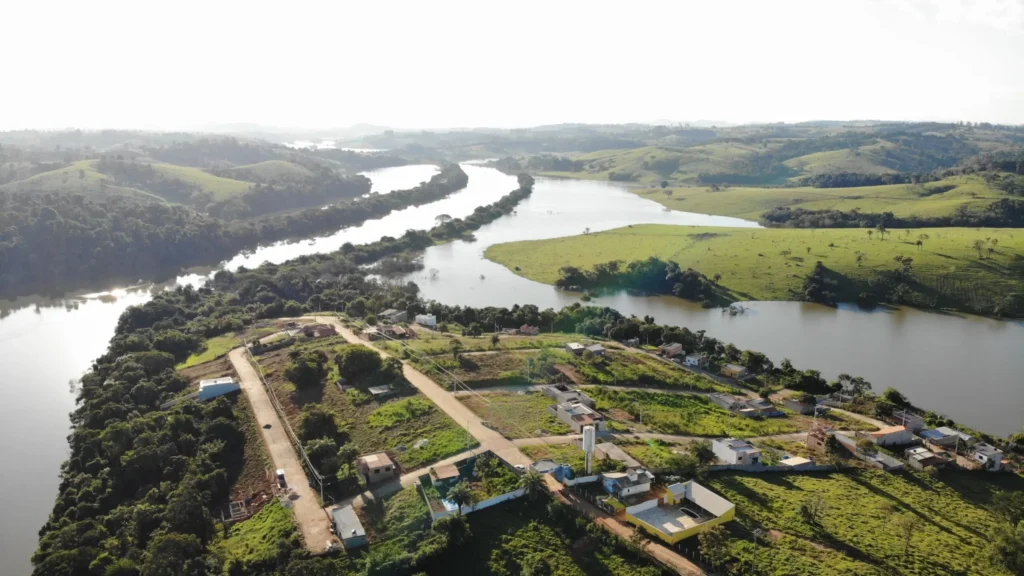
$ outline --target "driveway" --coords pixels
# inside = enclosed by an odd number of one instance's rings
[[[317,553],[323,552],[325,545],[328,541],[338,542],[330,531],[330,519],[319,504],[317,495],[311,487],[305,471],[268,394],[258,374],[249,362],[244,348],[238,348],[229,352],[229,358],[240,379],[241,387],[249,400],[262,433],[263,439],[276,469],[283,469],[289,489],[291,506],[308,550]]]

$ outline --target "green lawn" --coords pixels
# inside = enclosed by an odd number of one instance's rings
[[[934,574],[997,575],[1005,573],[986,565],[984,557],[987,535],[997,520],[988,509],[997,491],[1024,490],[1024,481],[1018,476],[945,472],[933,479],[925,474],[907,472],[896,474],[864,469],[844,474],[810,475],[733,474],[713,475],[709,485],[737,506],[737,526],[731,526],[730,553],[744,561],[748,572],[772,575],[871,575],[900,574],[925,576]],[[807,498],[820,495],[826,503],[819,527],[807,522],[800,512],[800,506]],[[912,538],[908,556],[904,556],[904,541],[892,519],[898,516],[916,517],[921,522]],[[773,531],[771,540],[754,545],[748,532],[757,527]]]
[[[862,284],[895,267],[894,257],[901,255],[913,258],[913,278],[919,285],[914,289],[944,302],[986,306],[1009,293],[1024,292],[1024,236],[1019,229],[936,228],[891,231],[884,241],[862,229],[747,229],[649,225],[637,225],[599,233],[546,240],[498,244],[487,249],[485,256],[530,279],[551,284],[558,278],[561,266],[571,265],[583,268],[614,260],[633,261],[653,256],[678,262],[681,267],[691,267],[710,277],[721,273],[720,284],[732,292],[737,299],[768,300],[789,300],[802,291],[803,281],[816,262]],[[986,242],[983,260],[972,246],[975,240]],[[927,235],[920,250],[915,244],[923,233]],[[996,246],[985,239],[997,240]],[[864,255],[858,265],[858,254]]]
[[[686,446],[671,444],[658,440],[651,440],[644,443],[635,443],[631,444],[616,442],[619,447],[654,473],[658,473],[672,468],[669,464],[673,459],[678,458],[676,451],[686,453]]]
[[[279,553],[279,541],[289,541],[293,547],[298,545],[300,537],[292,518],[292,512],[275,499],[269,502],[258,514],[231,527],[227,538],[218,539],[212,547],[224,555],[226,561],[237,560],[249,565],[274,560]]]
[[[183,362],[176,367],[176,369],[182,369],[187,368],[208,362],[224,356],[231,350],[242,345],[242,340],[239,334],[229,334],[206,339],[205,348],[201,351],[193,354]]]
[[[966,204],[970,210],[977,210],[1007,195],[1000,190],[990,188],[979,176],[955,176],[918,186],[903,184],[842,188],[816,188],[808,187],[772,188],[729,187],[716,192],[707,187],[632,188],[632,192],[673,209],[690,212],[738,217],[757,221],[766,210],[782,206],[798,207],[810,210],[834,209],[848,211],[858,208],[862,212],[892,212],[897,216],[939,216],[952,214],[959,204]]]
[[[372,501],[365,507],[358,510],[360,519],[366,529],[375,555],[393,557],[408,553],[412,554],[426,542],[435,540],[441,536],[431,531],[431,520],[429,510],[422,496],[416,487],[408,487],[385,499]]]
[[[270,160],[253,164],[237,166],[230,169],[233,174],[240,180],[248,180],[269,181],[286,179],[299,180],[312,177],[313,173],[308,169],[298,164],[282,160]]]
[[[609,350],[603,357],[596,357],[590,360],[575,356],[569,353],[562,353],[566,362],[572,364],[579,373],[583,375],[587,383],[624,386],[644,386],[660,388],[675,388],[693,391],[727,391],[732,389],[717,384],[710,380],[642,352]]]
[[[249,190],[251,186],[249,182],[219,177],[197,168],[167,164],[152,164],[153,168],[168,178],[175,178],[195,185],[212,194],[214,201],[226,199],[243,193]]]
[[[482,396],[470,395],[459,396],[459,400],[485,420],[489,421],[497,431],[509,439],[540,437],[545,432],[552,435],[570,434],[571,430],[567,425],[556,418],[549,412],[548,407],[554,403],[553,399],[543,393],[533,392],[522,394],[503,392],[499,393],[489,393]]]
[[[462,352],[477,352],[501,350],[512,350],[542,348],[559,348],[570,342],[593,343],[595,340],[574,334],[546,333],[536,336],[510,335],[499,335],[498,347],[492,346],[490,333],[478,337],[466,336],[450,333],[442,333],[426,330],[418,330],[418,338],[403,341],[404,345],[418,354],[433,355],[450,354],[450,341],[457,338],[462,344]],[[395,353],[400,353],[402,345],[393,341],[376,343],[382,348]]]
[[[136,196],[149,200],[164,201],[159,196],[134,188],[113,185],[113,179],[95,169],[96,160],[81,160],[73,163],[67,167],[42,173],[20,180],[4,184],[0,189],[12,192],[21,192],[32,191],[80,193],[87,196],[100,198],[112,195]]]
[[[594,386],[586,391],[597,403],[597,409],[620,420],[628,418],[628,425],[639,431],[662,433],[675,435],[715,437],[731,436],[741,438],[807,431],[808,426],[805,418],[774,418],[759,420],[746,418],[725,410],[712,403],[705,397],[696,395],[653,392],[638,390],[623,391]],[[626,415],[632,405],[639,408],[642,422]]]

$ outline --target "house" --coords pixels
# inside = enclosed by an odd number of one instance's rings
[[[233,392],[240,390],[240,384],[232,377],[224,377],[200,381],[199,388],[198,400],[204,401]]]
[[[762,464],[762,455],[761,451],[745,441],[733,438],[727,438],[725,439],[716,439],[712,440],[712,450],[718,459],[728,464],[739,465],[753,465]]]
[[[919,470],[932,467],[943,467],[949,462],[945,459],[938,456],[926,448],[918,446],[905,450],[904,454],[912,468]]]
[[[1002,461],[1004,454],[1001,450],[987,443],[982,442],[975,445],[972,450],[972,456],[976,461],[980,462],[985,470],[992,471],[999,471],[1002,467]]]
[[[632,347],[639,347],[640,345],[640,339],[638,338],[633,338],[622,341],[622,342],[625,346]]]
[[[735,379],[739,379],[745,377],[747,374],[747,370],[745,367],[734,364],[727,364],[721,368],[721,375]]]
[[[613,495],[618,498],[624,498],[632,495],[650,491],[650,486],[654,479],[654,475],[642,468],[637,468],[622,472],[602,473],[600,476],[602,484],[606,492]]]
[[[375,399],[380,399],[388,397],[394,393],[393,389],[391,385],[382,385],[367,388],[367,390],[371,395]]]
[[[757,416],[768,417],[783,415],[775,406],[773,403],[766,399],[760,398],[748,400],[745,403],[747,408],[755,412]]]
[[[431,314],[419,314],[415,316],[415,323],[419,324],[423,326],[433,328],[437,326],[437,320],[435,315]]]
[[[561,466],[557,463],[551,460],[540,460],[530,465],[530,468],[542,474],[552,473],[553,471]]]
[[[639,468],[643,466],[621,448],[610,442],[604,442],[595,445],[594,455],[596,459],[602,459],[607,458],[618,462],[622,462],[627,468]]]
[[[519,328],[519,333],[525,335],[535,336],[540,334],[540,328],[537,326],[532,326],[525,324]]]
[[[892,422],[906,427],[915,433],[919,432],[925,428],[925,421],[923,417],[906,410],[902,410],[894,413],[890,419]]]
[[[838,443],[856,457],[861,460],[874,467],[882,469],[886,471],[895,471],[902,470],[904,466],[903,462],[880,451],[873,453],[865,453],[860,450],[854,438],[842,433],[836,432],[831,435]],[[858,437],[866,437],[868,436],[858,432]]]
[[[309,338],[319,338],[337,335],[337,331],[332,325],[326,324],[310,324],[303,326],[302,333]]]
[[[706,354],[702,353],[694,353],[686,356],[685,361],[685,365],[690,367],[697,368],[706,368],[708,364],[708,358]]]
[[[795,456],[789,456],[779,461],[779,465],[788,467],[794,469],[798,469],[804,467],[809,467],[814,466],[814,461],[807,458]]]
[[[368,341],[372,342],[378,340],[382,338],[382,333],[375,327],[369,327],[361,332],[360,336]]]
[[[589,346],[585,347],[585,351],[593,354],[597,356],[605,356],[606,350],[604,346],[600,344],[594,344]]]
[[[874,443],[880,446],[889,446],[910,444],[914,442],[914,437],[911,431],[907,428],[903,426],[892,426],[868,433],[868,435]]]
[[[592,408],[597,404],[591,397],[580,391],[572,388],[564,384],[556,384],[543,387],[543,393],[556,400],[556,404],[560,404],[571,401],[577,401]]]
[[[727,410],[733,411],[742,409],[747,407],[744,399],[723,393],[712,393],[708,395],[708,399],[713,403]]]
[[[360,456],[357,460],[357,469],[368,485],[371,485],[392,480],[396,477],[397,469],[387,454],[382,452]]]
[[[577,400],[572,400],[548,407],[556,417],[570,426],[574,433],[581,434],[584,426],[591,425],[595,426],[596,431],[600,432],[606,430],[606,424],[605,417],[591,407]]]
[[[566,343],[566,351],[572,353],[576,355],[582,355],[585,348],[582,344],[576,342]]]
[[[681,343],[665,343],[658,347],[658,353],[667,358],[673,357],[683,353],[683,347]]]
[[[382,322],[393,323],[403,322],[407,321],[408,316],[406,311],[401,311],[394,309],[388,309],[376,315]]]
[[[346,550],[360,547],[368,544],[368,539],[364,528],[358,518],[352,505],[335,508],[331,514],[337,536],[341,539],[343,546]]]
[[[647,533],[671,545],[696,535],[709,528],[732,520],[735,516],[735,505],[692,480],[684,483],[678,483],[668,486],[665,496],[625,508],[625,519],[638,527],[643,527]]]
[[[796,398],[790,397],[783,400],[783,406],[792,411],[804,415],[811,415],[815,412],[816,404],[806,404],[801,402]]]
[[[460,479],[461,475],[459,468],[456,464],[444,464],[429,468],[429,476],[433,485],[453,485]]]
[[[919,434],[927,441],[938,446],[949,447],[969,447],[974,445],[977,441],[973,436],[949,427],[939,427],[932,430],[924,430]]]

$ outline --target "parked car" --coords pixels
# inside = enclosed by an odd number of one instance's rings
[[[288,487],[285,478],[285,473],[283,469],[277,469],[276,474],[279,487],[283,489]]]

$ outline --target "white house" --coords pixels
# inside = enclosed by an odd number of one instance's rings
[[[1001,470],[1002,461],[1004,454],[1001,450],[987,443],[981,442],[974,446],[972,452],[974,459],[981,463],[986,470],[993,471],[997,471]]]
[[[200,381],[200,386],[198,400],[203,401],[208,400],[219,396],[240,390],[240,384],[233,377],[224,377],[213,379]]]
[[[407,312],[394,309],[387,309],[377,315],[378,319],[385,322],[392,323],[405,322],[407,319]]]
[[[597,431],[604,431],[607,425],[603,415],[579,400],[570,400],[559,404],[549,407],[556,417],[570,426],[574,433],[581,434],[584,426],[593,425]]]
[[[914,438],[913,433],[907,428],[903,426],[890,426],[877,431],[868,433],[873,442],[880,446],[904,445],[914,443]]]
[[[433,328],[437,326],[436,316],[432,314],[419,314],[415,316],[415,322],[420,325]]]
[[[601,480],[604,488],[608,493],[620,498],[649,491],[651,483],[655,480],[653,474],[642,468],[631,469],[626,472],[606,473],[601,474]]]
[[[691,367],[702,368],[706,367],[708,363],[708,359],[706,354],[702,353],[694,353],[686,356],[685,361],[685,365]]]
[[[581,355],[585,348],[582,344],[575,342],[571,342],[566,344],[566,351],[572,353],[576,355]]]
[[[906,427],[915,433],[919,432],[925,428],[925,421],[923,417],[906,410],[902,410],[893,413],[891,420],[898,424]]]
[[[741,465],[754,465],[762,463],[762,454],[760,450],[754,447],[746,441],[733,438],[728,438],[724,439],[714,439],[712,442],[712,450],[718,459],[728,464]]]
[[[681,343],[666,343],[659,346],[658,351],[662,356],[669,358],[673,357],[682,353],[683,351],[683,347]]]
[[[336,533],[341,540],[345,549],[351,549],[367,545],[368,541],[367,535],[364,528],[358,518],[352,505],[348,505],[343,507],[335,508],[331,514]]]

